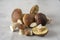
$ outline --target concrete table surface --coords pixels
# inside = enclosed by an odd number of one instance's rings
[[[60,40],[60,0],[0,0],[0,40]],[[49,24],[46,25],[49,30],[48,34],[44,37],[33,36],[29,36],[19,35],[18,32],[11,32],[10,28],[9,27],[11,24],[11,15],[12,11],[16,8],[21,8],[23,13],[29,13],[30,10],[33,5],[35,5],[35,4],[39,5],[40,9],[39,7],[40,10],[38,11],[43,13],[51,18],[52,18],[52,22],[53,23]]]

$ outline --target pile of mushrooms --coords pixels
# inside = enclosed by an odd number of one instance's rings
[[[12,25],[10,27],[11,31],[13,31],[13,32],[17,30],[19,30],[19,34],[22,35],[30,36],[31,35],[36,35],[43,36],[47,34],[48,32],[48,27],[47,29],[46,24],[50,23],[51,21],[51,19],[44,14],[42,13],[38,13],[39,9],[39,6],[38,5],[34,5],[30,10],[29,14],[26,14],[22,13],[22,10],[18,8],[14,9],[14,10],[11,15],[11,19]]]

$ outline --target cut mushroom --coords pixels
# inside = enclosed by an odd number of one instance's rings
[[[48,33],[48,29],[44,26],[41,28],[40,29],[36,27],[32,29],[32,30],[35,35],[39,35],[42,36],[47,34]]]

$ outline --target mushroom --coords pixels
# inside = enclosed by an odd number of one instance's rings
[[[12,22],[17,22],[18,19],[22,19],[22,10],[17,8],[18,9],[14,9],[14,11],[13,11],[11,16],[12,20]]]
[[[25,14],[23,17],[23,23],[27,26],[29,26],[33,21],[34,23],[34,17],[33,16],[29,14]]]
[[[39,13],[35,15],[35,20],[37,23],[38,24],[42,24],[44,27],[46,25],[48,20],[47,20],[46,16],[42,13]]]
[[[30,10],[30,14],[34,16],[38,13],[39,9],[39,6],[38,5],[34,5]]]
[[[40,28],[36,27],[32,28],[32,31],[35,35],[44,36],[48,33],[48,29],[44,26],[43,26]]]

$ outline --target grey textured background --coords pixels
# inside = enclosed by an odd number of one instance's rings
[[[0,40],[60,40],[60,0],[0,0]],[[9,27],[11,24],[11,15],[12,11],[16,8],[21,8],[24,14],[25,13],[29,13],[30,10],[33,5],[36,5],[34,4],[38,4],[40,8],[39,12],[41,12],[45,14],[53,19],[53,22],[50,24],[46,25],[49,30],[48,34],[44,37],[32,36],[30,37],[29,35],[29,37],[17,34],[19,33],[17,32],[11,32],[10,28]]]

